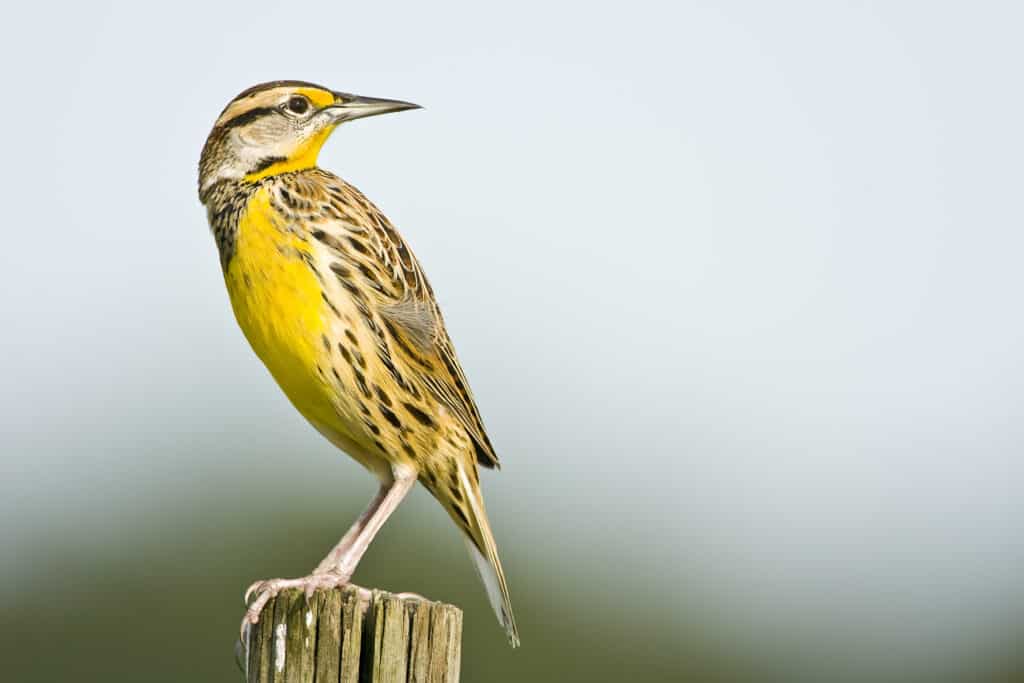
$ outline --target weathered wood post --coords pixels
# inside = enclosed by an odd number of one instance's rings
[[[459,682],[462,622],[461,610],[451,605],[398,596],[374,589],[368,599],[354,586],[318,592],[308,601],[301,590],[285,590],[265,606],[260,622],[249,629],[248,642],[240,654],[248,683],[407,683],[411,682],[454,683]]]

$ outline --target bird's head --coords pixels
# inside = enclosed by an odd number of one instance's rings
[[[301,81],[274,81],[249,88],[233,99],[225,108],[217,120],[204,146],[199,165],[199,189],[201,198],[217,183],[223,180],[256,180],[271,175],[313,167],[320,149],[333,130],[343,122],[369,116],[417,108],[415,104],[402,101],[373,98],[332,91],[321,86]]]

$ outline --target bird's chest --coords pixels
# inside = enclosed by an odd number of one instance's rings
[[[330,412],[331,392],[322,374],[322,340],[327,326],[321,285],[306,259],[309,247],[300,236],[288,230],[284,217],[275,214],[263,192],[254,195],[240,216],[235,237],[234,253],[225,270],[225,280],[236,319],[253,349],[297,408],[310,419],[320,419],[321,413]]]

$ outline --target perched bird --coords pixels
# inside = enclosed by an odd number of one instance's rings
[[[203,148],[199,165],[199,198],[206,208],[234,314],[249,343],[293,405],[322,435],[377,476],[381,485],[375,498],[310,576],[256,582],[245,595],[250,602],[243,624],[256,623],[266,602],[284,588],[302,587],[308,592],[347,584],[371,541],[418,479],[442,505],[462,532],[496,613],[514,647],[519,641],[505,578],[481,494],[477,467],[495,468],[499,464],[430,287],[414,255],[386,217],[351,184],[316,166],[319,150],[338,125],[359,118],[419,108],[408,102],[356,96],[300,81],[275,81],[251,87],[234,98],[220,114]]]

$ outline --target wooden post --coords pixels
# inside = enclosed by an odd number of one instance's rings
[[[248,683],[459,683],[462,618],[461,610],[448,604],[401,597],[375,589],[368,598],[360,596],[360,589],[349,586],[337,590],[319,591],[308,601],[301,590],[285,590],[265,606],[260,622],[249,629],[247,646],[240,653]]]

